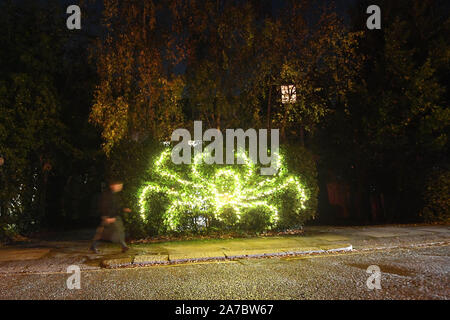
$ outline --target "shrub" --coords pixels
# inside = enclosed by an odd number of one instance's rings
[[[319,187],[318,186],[318,175],[315,161],[312,153],[303,147],[293,144],[289,144],[284,147],[287,166],[290,172],[299,178],[305,187],[308,194],[306,201],[303,204],[303,208],[298,198],[295,197],[293,190],[289,189],[280,194],[279,200],[281,204],[280,213],[280,219],[278,226],[283,229],[296,227],[304,225],[308,220],[316,218],[317,212]]]
[[[271,217],[271,211],[266,207],[255,207],[244,211],[241,217],[239,225],[242,230],[246,231],[261,232],[266,230],[272,226]]]
[[[11,241],[15,236],[19,234],[16,229],[17,229],[15,225],[0,221],[0,244],[3,243],[7,243]]]
[[[195,232],[209,230],[228,230],[239,229],[260,232],[274,227],[283,228],[292,228],[303,224],[309,219],[315,216],[317,205],[317,173],[313,156],[303,148],[290,146],[281,151],[281,167],[276,176],[263,176],[259,174],[259,166],[254,164],[244,155],[245,165],[210,165],[204,164],[174,165],[170,160],[170,147],[153,159],[151,167],[142,186],[137,193],[139,197],[139,210],[142,219],[141,223],[146,225],[145,230],[153,234],[160,234],[170,232]]]
[[[431,175],[425,186],[423,195],[424,205],[421,215],[426,222],[450,222],[450,170],[439,170]]]
[[[220,219],[214,218],[212,214],[211,221],[209,227],[215,231],[219,230],[224,230],[228,231],[235,230],[237,226],[239,219],[237,211],[233,207],[229,206],[224,206],[226,207],[222,208],[221,212],[219,213]]]

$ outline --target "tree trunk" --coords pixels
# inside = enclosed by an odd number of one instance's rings
[[[267,124],[266,126],[269,131],[271,128],[271,99],[272,87],[270,84],[269,89],[268,103],[267,110]]]
[[[300,129],[300,143],[303,148],[305,146],[304,139],[304,128],[301,124]]]

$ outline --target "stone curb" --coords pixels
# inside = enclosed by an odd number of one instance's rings
[[[339,248],[325,249],[301,251],[290,251],[256,254],[247,254],[227,256],[224,252],[224,256],[217,256],[193,258],[174,259],[170,259],[170,255],[160,255],[148,256],[148,260],[143,256],[138,256],[126,258],[106,260],[102,261],[101,266],[105,268],[115,268],[135,266],[137,267],[142,266],[160,265],[177,264],[190,263],[212,261],[221,261],[242,259],[268,258],[272,257],[295,256],[304,255],[333,253],[340,252],[340,253],[353,251],[353,245],[347,245],[349,246]]]
[[[126,257],[128,258],[123,258],[111,259],[103,260],[100,265],[103,268],[118,268],[128,266],[132,264],[133,262],[133,257]]]

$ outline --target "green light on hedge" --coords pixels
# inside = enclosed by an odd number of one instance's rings
[[[265,176],[257,173],[256,166],[244,153],[239,154],[246,162],[242,165],[216,165],[198,164],[194,160],[189,166],[188,170],[183,173],[171,162],[171,150],[166,148],[152,165],[153,181],[146,183],[139,192],[139,199],[140,213],[143,221],[147,221],[149,209],[149,202],[152,196],[160,197],[164,196],[169,203],[163,215],[164,223],[169,230],[176,230],[180,223],[180,219],[186,212],[193,213],[198,216],[210,217],[223,222],[225,212],[230,209],[234,212],[237,222],[241,220],[242,215],[250,210],[258,209],[265,210],[270,213],[270,223],[273,227],[279,219],[280,200],[279,196],[288,189],[295,194],[299,204],[299,211],[306,208],[304,204],[308,199],[305,188],[296,176],[288,174],[282,156],[279,157],[279,169],[277,174],[273,176]],[[205,157],[204,153],[197,156]]]

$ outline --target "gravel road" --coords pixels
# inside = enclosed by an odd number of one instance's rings
[[[446,299],[450,299],[450,247],[446,245],[438,245],[430,247],[368,251],[334,255],[242,260],[226,262],[148,267],[142,268],[85,270],[81,272],[81,289],[68,290],[66,281],[70,275],[65,273],[5,274],[0,274],[0,299],[239,299]],[[369,290],[366,283],[370,275],[366,271],[369,265],[378,265],[381,271],[381,289]]]

